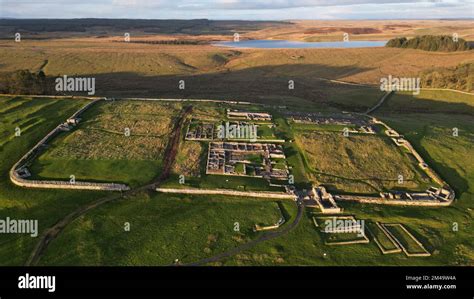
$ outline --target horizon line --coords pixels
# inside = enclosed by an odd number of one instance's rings
[[[474,17],[462,17],[430,18],[352,18],[330,19],[323,19],[325,18],[317,19],[257,19],[220,19],[198,18],[168,18],[170,19],[162,18],[117,18],[95,17],[62,18],[55,17],[51,18],[45,18],[41,17],[37,18],[25,17],[27,18],[11,17],[0,17],[0,20],[58,20],[85,20],[89,19],[118,20],[161,20],[165,21],[178,20],[198,20],[221,21],[242,21],[265,22],[272,22],[305,21],[374,21],[409,20],[415,21],[418,20],[474,20]]]

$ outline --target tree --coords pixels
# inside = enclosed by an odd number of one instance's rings
[[[3,74],[3,77],[0,78],[0,89],[3,93],[18,94],[35,94],[39,95],[46,94],[53,94],[53,86],[54,88],[53,80],[49,78],[41,71],[37,73],[33,73],[28,70],[21,70],[11,73]]]
[[[415,49],[419,49],[427,51],[441,51],[445,52],[462,51],[466,51],[471,49],[470,44],[460,37],[456,42],[452,36],[443,36],[425,35],[423,36],[418,36],[411,39],[407,39],[406,37],[396,38],[392,39],[387,42],[386,47],[408,48]]]

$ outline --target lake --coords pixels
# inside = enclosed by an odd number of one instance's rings
[[[351,41],[343,42],[345,41],[333,42],[304,42],[281,40],[245,40],[237,42],[229,41],[225,41],[213,43],[214,46],[218,46],[240,48],[354,48],[377,47],[384,47],[387,41]]]

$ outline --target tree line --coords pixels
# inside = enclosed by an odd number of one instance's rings
[[[438,36],[432,35],[425,35],[423,36],[419,36],[409,39],[405,37],[399,37],[391,39],[387,42],[386,47],[405,48],[418,49],[428,51],[440,51],[445,52],[462,51],[466,51],[471,49],[470,43],[461,38],[455,39],[451,36],[443,35]]]
[[[28,70],[20,70],[15,72],[7,73],[2,73],[0,76],[0,92],[8,94],[17,94],[40,95],[55,94],[54,85],[55,78],[47,77],[43,71],[35,72],[31,72]]]

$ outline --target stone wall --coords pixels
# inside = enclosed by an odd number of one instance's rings
[[[76,181],[77,182],[72,183],[68,181],[42,180],[28,180],[20,177],[16,171],[24,166],[38,155],[43,147],[61,131],[62,124],[57,126],[44,137],[32,148],[14,164],[9,173],[10,179],[14,184],[22,187],[33,188],[60,189],[69,189],[92,190],[117,191],[129,190],[130,189],[127,185],[111,183],[100,183]],[[70,118],[77,118],[85,111],[101,99],[93,99],[93,100],[74,113]]]
[[[422,164],[426,164],[428,166],[422,170],[430,177],[430,178],[441,186],[444,187],[449,187],[450,190],[452,188],[430,167],[428,165],[421,156],[407,139],[403,138],[404,140],[403,144],[399,145],[394,141],[397,145],[398,146],[402,146],[406,148],[415,158],[418,162],[419,162],[420,168]],[[372,117],[373,122],[379,124],[383,126],[388,130],[396,131],[382,121],[379,120],[374,117]]]
[[[56,189],[96,190],[109,191],[125,191],[130,189],[128,186],[123,184],[107,183],[80,182],[71,183],[68,181],[41,180],[27,180],[19,177],[16,174],[10,175],[12,182],[17,185],[22,187],[33,188]]]
[[[335,199],[339,201],[354,201],[362,203],[379,204],[392,205],[415,206],[449,206],[453,201],[452,199],[448,201],[441,201],[433,200],[429,201],[425,200],[407,200],[387,199],[380,197],[359,196],[347,195],[334,195]]]
[[[295,200],[296,196],[292,194],[288,194],[283,192],[275,192],[253,191],[238,191],[223,189],[188,189],[166,188],[157,188],[156,191],[164,193],[184,194],[203,195],[226,195],[233,196],[250,197],[254,197],[270,199],[290,199]]]

